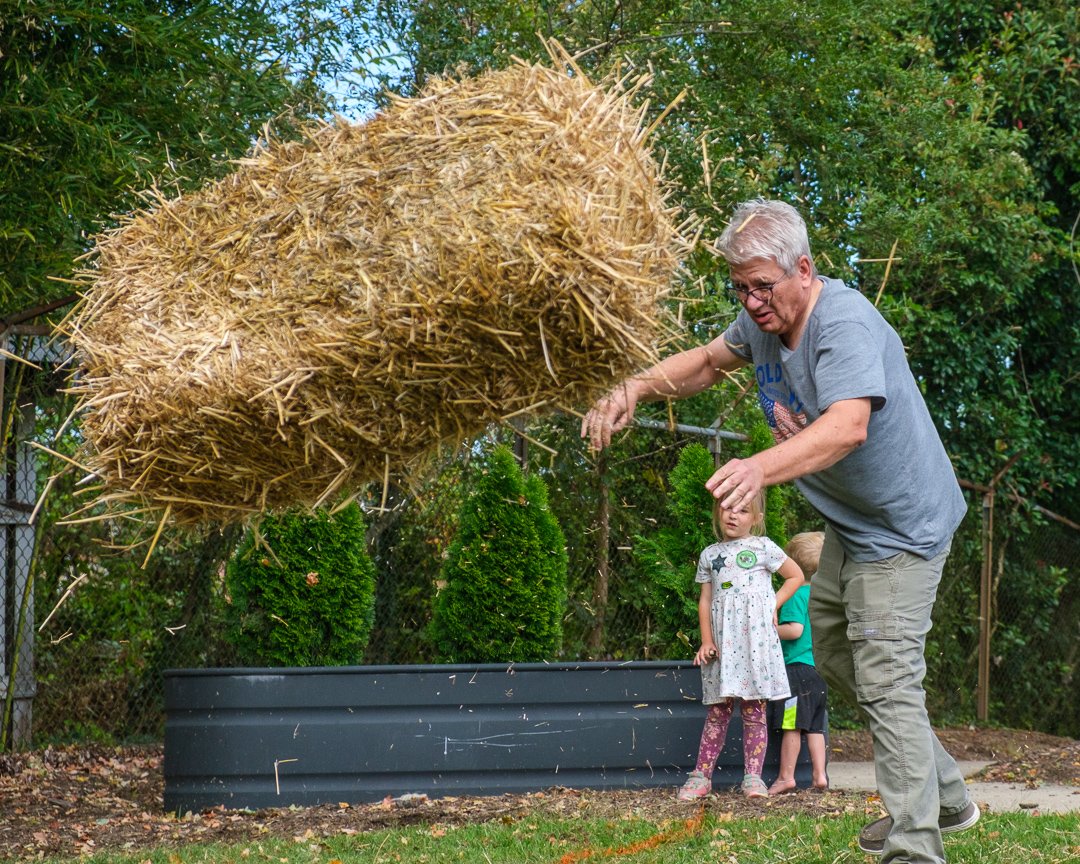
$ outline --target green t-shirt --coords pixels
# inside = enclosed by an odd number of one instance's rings
[[[801,623],[804,631],[798,638],[790,640],[780,640],[785,664],[800,663],[813,666],[812,638],[808,610],[810,591],[810,585],[804,584],[796,592],[780,609],[778,615],[778,624]]]

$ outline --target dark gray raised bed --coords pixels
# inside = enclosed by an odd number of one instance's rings
[[[558,786],[589,788],[678,786],[695,761],[703,719],[699,671],[688,662],[640,662],[612,663],[179,670],[166,672],[165,791],[166,811],[194,811],[218,805],[240,808],[370,801],[414,792],[435,796],[533,791]],[[717,788],[738,784],[742,774],[741,727],[736,714],[713,781]],[[766,764],[766,782],[776,777],[780,740],[771,737]],[[801,784],[810,780],[805,748],[796,774]]]

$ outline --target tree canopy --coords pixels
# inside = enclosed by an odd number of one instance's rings
[[[0,0],[0,314],[11,313],[70,293],[70,288],[57,280],[69,276],[75,258],[88,250],[88,236],[108,226],[113,215],[138,205],[137,193],[159,182],[191,187],[227,169],[229,160],[245,153],[269,121],[284,135],[297,120],[326,113],[334,104],[321,85],[331,79],[345,80],[352,66],[350,42],[358,42],[363,23],[346,8],[326,0],[251,2],[244,0],[33,0]]]
[[[651,72],[650,117],[687,95],[651,139],[666,161],[673,202],[702,221],[706,231],[672,300],[685,346],[716,336],[736,312],[721,289],[726,270],[708,248],[737,202],[757,194],[789,200],[807,216],[818,268],[861,289],[897,328],[960,478],[985,485],[998,476],[1001,489],[1080,522],[1077,441],[1080,271],[1075,237],[1080,218],[1080,9],[1064,0],[898,0],[894,3],[698,0],[588,0],[567,4],[544,0],[361,0],[344,5],[322,0],[168,0],[0,0],[0,317],[69,293],[64,282],[95,233],[141,202],[138,191],[154,185],[191,189],[226,171],[271,122],[280,134],[355,97],[362,82],[383,82],[408,96],[429,75],[545,58],[541,37],[557,37],[589,74]],[[657,430],[634,430],[598,457],[581,446],[573,417],[558,417],[530,427],[530,469],[543,476],[569,548],[568,600],[562,622],[563,656],[638,658],[649,651],[648,580],[634,554],[635,537],[659,534],[683,517],[666,512],[674,453],[687,441]],[[116,619],[143,622],[175,607],[196,652],[181,663],[212,662],[211,624],[196,625],[194,611],[218,588],[209,576],[236,538],[210,536],[157,553],[147,573],[134,573],[137,562],[91,561],[91,537],[126,544],[127,526],[56,525],[78,490],[70,477],[57,482],[42,517],[37,608],[49,608],[79,573],[107,565],[115,577],[69,611],[75,632]],[[400,491],[412,506],[373,518],[378,587],[376,631],[386,663],[429,658],[432,584],[457,529],[462,463],[452,463],[420,493]],[[1034,650],[1036,636],[1075,633],[1076,583],[1044,553],[1030,509],[998,523],[997,568],[1003,591],[995,651],[1002,673],[1075,704],[1075,641]],[[966,694],[977,629],[973,609],[982,551],[970,516],[954,546],[949,565],[964,576],[943,585],[928,660],[952,693]],[[642,415],[751,433],[760,418],[746,374],[687,401],[641,406]],[[789,532],[819,526],[793,494],[782,508]],[[39,410],[40,438],[52,442],[63,410]],[[71,678],[54,649],[38,666],[55,682]],[[131,664],[113,664],[132,683],[142,644],[132,635]],[[125,605],[135,581],[150,596],[136,615]],[[74,454],[79,441],[76,423],[55,449]],[[1017,691],[1019,702],[1057,705],[1040,693]],[[754,445],[728,442],[721,458],[749,453]],[[382,62],[391,44],[407,62],[397,67]],[[88,643],[70,639],[72,663]]]
[[[735,202],[758,194],[796,203],[808,220],[819,270],[846,280],[874,300],[904,338],[912,364],[960,476],[985,485],[1015,456],[1007,481],[1013,490],[1077,516],[1076,436],[1061,434],[1078,410],[1076,379],[1080,326],[1070,312],[1080,294],[1074,238],[1080,175],[1077,123],[1080,23],[1075,5],[1056,0],[1026,4],[925,0],[870,5],[849,0],[825,4],[772,0],[749,4],[702,0],[674,4],[668,0],[595,0],[582,4],[472,0],[451,4],[391,0],[370,2],[412,64],[396,85],[407,91],[429,74],[503,64],[513,55],[542,56],[540,35],[558,38],[596,75],[615,68],[653,70],[653,111],[659,111],[685,89],[689,97],[661,127],[656,144],[665,151],[676,200],[717,235]],[[694,343],[716,333],[733,311],[714,289],[724,272],[711,254],[701,249],[691,262],[689,285],[701,288],[700,301],[688,312],[687,340]]]
[[[653,71],[652,110],[658,113],[684,90],[689,96],[657,133],[677,202],[716,235],[735,202],[754,195],[778,196],[798,204],[809,220],[819,269],[847,280],[871,296],[900,332],[960,476],[987,484],[1008,463],[1011,489],[1076,517],[1076,436],[1060,434],[1075,424],[1080,325],[1071,311],[1080,292],[1075,239],[1080,167],[1076,105],[1080,91],[1080,12],[1063,0],[979,3],[968,0],[907,0],[885,5],[843,0],[825,5],[773,0],[749,5],[711,0],[600,0],[568,5],[545,0],[438,2],[360,0],[351,7],[320,0],[256,4],[189,0],[159,4],[136,0],[0,0],[0,314],[69,294],[63,281],[93,234],[139,202],[137,191],[159,182],[191,187],[224,172],[272,120],[279,131],[336,106],[322,85],[348,94],[358,57],[367,58],[370,77],[409,93],[429,74],[505,65],[512,56],[541,57],[543,36],[559,38],[593,75],[617,69]],[[687,342],[699,342],[725,323],[733,311],[716,290],[724,270],[704,246],[692,259],[685,295],[698,298],[684,310]],[[395,44],[408,62],[398,70],[378,61]],[[710,414],[718,400],[709,395],[679,412]]]

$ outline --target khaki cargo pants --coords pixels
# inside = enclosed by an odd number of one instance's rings
[[[874,562],[856,562],[847,555],[834,532],[827,530],[818,572],[813,576],[809,609],[816,666],[831,688],[855,700],[866,713],[873,739],[876,780],[880,796],[895,824],[886,842],[881,861],[911,864],[942,864],[945,860],[938,820],[939,814],[960,812],[969,802],[963,775],[935,737],[926,711],[924,689],[926,636],[931,626],[931,614],[948,549],[929,561],[906,552]]]

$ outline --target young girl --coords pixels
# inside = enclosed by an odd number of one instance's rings
[[[801,569],[777,545],[763,535],[763,495],[759,494],[752,503],[731,511],[714,504],[713,529],[720,541],[701,552],[696,579],[701,585],[699,617],[702,644],[693,661],[702,671],[702,702],[709,707],[696,766],[677,795],[681,801],[705,797],[711,790],[714,766],[725,740],[736,697],[742,701],[744,773],[741,792],[748,797],[767,797],[768,789],[760,777],[767,743],[766,702],[791,695],[775,621],[778,610],[805,581]],[[773,594],[771,575],[775,571],[783,577],[783,585]]]

